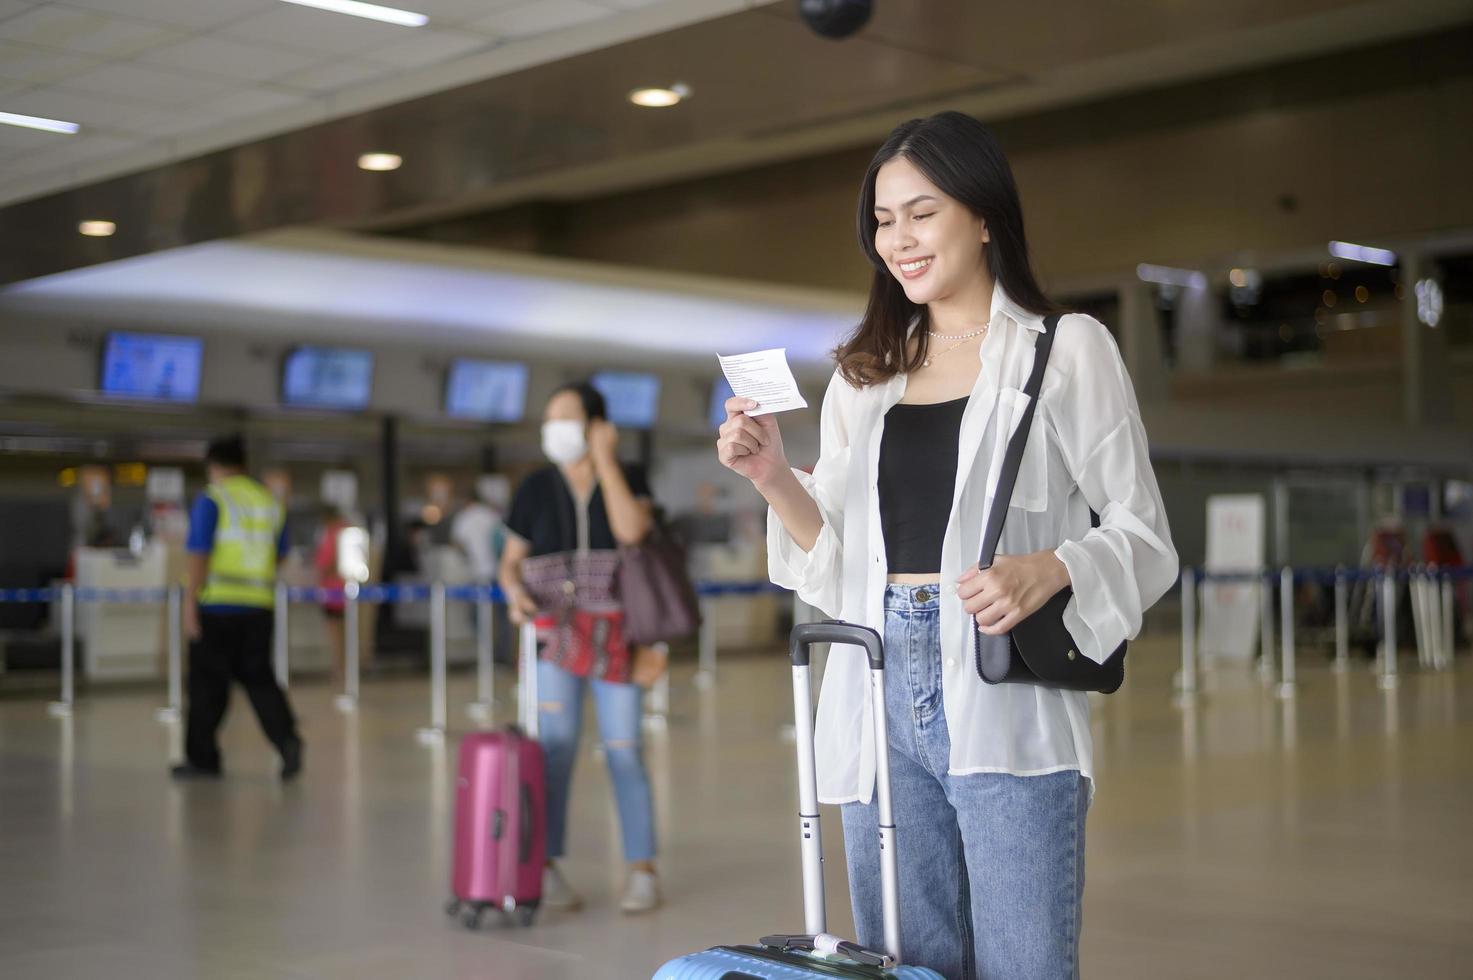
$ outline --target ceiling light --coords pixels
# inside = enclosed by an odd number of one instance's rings
[[[1137,276],[1143,281],[1180,287],[1203,288],[1207,287],[1207,278],[1201,271],[1166,267],[1140,263],[1137,268]]]
[[[46,118],[6,112],[0,112],[0,124],[3,124],[55,133],[70,135],[78,132],[80,128],[78,124],[71,122]]]
[[[353,0],[283,0],[283,2],[379,21],[400,26],[415,27],[423,26],[429,21],[426,15],[410,11]]]
[[[629,101],[641,107],[660,108],[673,106],[690,97],[693,93],[690,87],[680,82],[668,88],[640,88],[629,93]]]
[[[79,223],[78,230],[82,235],[90,237],[110,237],[116,232],[115,222],[103,220],[86,220]]]
[[[1438,326],[1444,311],[1444,301],[1442,289],[1435,279],[1424,279],[1418,281],[1414,287],[1417,300],[1417,315],[1421,323],[1433,328]]]
[[[402,164],[402,158],[396,154],[376,152],[361,155],[358,160],[359,168],[367,171],[382,172],[398,170]]]
[[[1394,266],[1397,260],[1394,252],[1387,250],[1338,241],[1331,241],[1328,247],[1330,253],[1338,258],[1386,266]]]

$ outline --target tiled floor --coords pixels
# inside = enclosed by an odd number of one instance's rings
[[[359,715],[340,715],[322,685],[302,684],[293,693],[308,742],[307,780],[284,789],[243,698],[237,694],[224,736],[231,776],[221,784],[174,785],[164,777],[172,731],[151,718],[162,693],[116,691],[83,698],[71,722],[50,718],[40,700],[0,701],[0,977],[495,978],[499,980],[648,977],[664,959],[699,947],[801,928],[791,744],[779,735],[791,712],[786,663],[777,653],[724,660],[717,690],[694,691],[688,668],[677,665],[673,718],[648,744],[660,821],[667,908],[632,920],[614,909],[621,874],[608,780],[588,743],[576,779],[569,875],[590,901],[577,916],[548,916],[531,929],[468,933],[446,919],[451,743],[430,749],[413,738],[427,714],[427,684],[405,679],[368,684]],[[1090,825],[1083,970],[1086,977],[1423,978],[1473,976],[1473,686],[1463,674],[1406,675],[1398,693],[1382,694],[1364,668],[1337,677],[1302,653],[1300,697],[1285,704],[1247,678],[1221,674],[1192,711],[1172,706],[1169,685],[1177,645],[1162,635],[1136,645],[1127,689],[1094,705],[1100,786]],[[849,931],[839,821],[827,818],[832,930]],[[471,677],[451,677],[452,716],[463,730]]]

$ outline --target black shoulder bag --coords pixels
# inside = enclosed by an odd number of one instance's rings
[[[1126,646],[1124,642],[1100,665],[1082,654],[1064,625],[1063,613],[1073,592],[1067,585],[1024,621],[1019,622],[1006,637],[984,635],[973,620],[977,672],[986,683],[1025,682],[1056,688],[1113,693],[1123,683]],[[1060,317],[1054,314],[1045,319],[1045,329],[1036,337],[1034,363],[1024,391],[1029,400],[1020,423],[1009,442],[986,525],[978,567],[983,570],[990,568],[1000,539],[1042,385],[1042,380]]]

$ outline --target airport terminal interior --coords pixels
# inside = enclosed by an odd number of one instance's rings
[[[838,617],[773,581],[765,500],[717,455],[729,400],[747,376],[718,357],[776,350],[805,406],[777,414],[791,466],[813,470],[836,348],[861,323],[875,270],[857,243],[855,210],[870,159],[898,123],[955,109],[987,125],[1015,174],[1034,268],[1049,299],[1103,323],[1132,385],[1180,572],[1135,625],[1122,688],[1083,696],[1093,757],[1078,975],[1094,978],[1466,977],[1473,973],[1473,687],[1473,380],[1473,4],[1463,0],[1302,0],[1015,4],[961,0],[0,0],[0,977],[560,979],[687,976],[661,964],[712,947],[807,931],[790,633],[797,625]],[[652,501],[642,561],[659,559],[688,621],[634,644],[583,708],[556,883],[531,859],[546,831],[538,794],[480,813],[465,760],[539,734],[535,632],[512,621],[541,551],[519,561],[537,479],[560,450],[543,424],[582,382],[605,403],[631,497]],[[208,690],[196,665],[248,619],[227,638],[245,657],[219,732],[223,771],[186,747]],[[522,851],[473,849],[505,892],[520,861],[547,903],[457,892],[480,817],[519,827]],[[643,893],[622,815],[631,742],[650,786],[656,892]],[[840,810],[820,808],[829,933],[854,937]],[[601,732],[613,687],[640,697],[628,733]],[[622,496],[570,536],[623,538]],[[278,689],[294,711],[299,740],[263,736]],[[815,646],[814,697],[827,667],[857,647]],[[539,623],[542,656],[575,629]],[[559,651],[606,643],[595,624]],[[578,892],[581,908],[556,907],[554,883]]]

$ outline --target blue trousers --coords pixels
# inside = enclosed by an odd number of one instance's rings
[[[642,688],[635,684],[620,684],[578,677],[547,661],[538,660],[539,736],[546,759],[549,859],[564,856],[570,786],[582,724],[582,711],[585,690],[591,687],[597,711],[600,734],[620,816],[625,859],[630,862],[654,859],[655,851],[654,819],[649,782],[642,755]]]
[[[1065,980],[1079,977],[1078,952],[1083,891],[1087,781],[1075,770],[1026,777],[994,772],[949,776],[950,741],[942,703],[939,605],[934,588],[889,585],[885,601],[886,701],[901,897],[902,951],[906,963],[932,968],[951,980]],[[860,943],[883,949],[877,805],[850,803],[842,808],[852,905]]]

